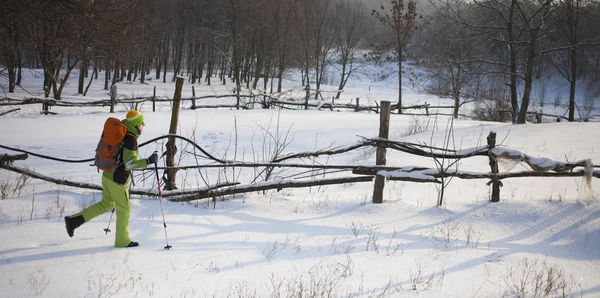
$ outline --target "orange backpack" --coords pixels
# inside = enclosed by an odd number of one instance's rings
[[[127,126],[120,120],[116,118],[110,117],[105,122],[103,131],[100,140],[97,145],[94,165],[100,170],[111,172],[115,171],[119,164],[119,154],[121,150],[121,144],[127,133]]]

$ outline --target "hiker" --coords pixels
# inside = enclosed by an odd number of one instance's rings
[[[102,179],[102,200],[78,213],[70,216],[65,217],[66,229],[69,237],[73,237],[75,229],[99,215],[107,212],[116,206],[116,222],[115,247],[137,247],[139,244],[130,239],[128,226],[129,222],[130,212],[129,183],[131,179],[131,170],[144,168],[157,162],[158,157],[156,152],[146,159],[138,159],[138,144],[137,140],[142,132],[145,126],[143,114],[135,110],[130,110],[126,115],[126,119],[120,120],[126,127],[127,131],[123,140],[115,170],[103,170]],[[120,125],[118,119],[114,119]]]

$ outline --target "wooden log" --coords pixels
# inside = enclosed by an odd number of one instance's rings
[[[352,172],[353,174],[364,175],[377,175],[377,172],[380,171],[384,170],[389,171],[394,171],[399,170],[407,172],[418,171],[429,170],[429,168],[419,167],[413,167],[411,166],[407,167],[403,167],[381,166],[359,166],[354,168]]]
[[[274,181],[268,181],[263,183],[219,189],[218,190],[210,189],[199,191],[194,194],[185,196],[176,197],[168,200],[178,202],[187,201],[191,201],[199,199],[218,197],[235,194],[275,189],[280,190],[286,188],[299,188],[316,186],[348,183],[369,182],[373,180],[373,177],[369,176],[361,176],[357,177],[347,177],[309,180],[286,180],[278,182]]]
[[[242,168],[255,167],[291,168],[325,169],[330,169],[345,170],[352,171],[353,174],[362,175],[369,175],[373,176],[377,174],[377,172],[382,170],[391,171],[400,170],[408,172],[415,171],[430,170],[430,168],[407,166],[409,167],[387,166],[366,166],[344,165],[330,165],[308,164],[275,163],[245,162],[230,162],[232,163],[185,166],[175,167],[179,170],[195,170],[203,168],[221,168],[238,167]],[[164,167],[159,166],[158,170],[166,170],[170,168]],[[136,171],[144,171],[147,169],[137,169]]]
[[[525,171],[521,172],[512,172],[493,174],[495,173],[478,173],[456,172],[452,172],[427,174],[435,178],[448,177],[455,177],[468,180],[477,179],[491,179],[491,181],[487,183],[488,185],[496,181],[512,178],[535,177],[552,177],[556,178],[561,177],[580,177],[584,175],[584,171],[562,172],[559,173],[555,172],[532,172]],[[407,177],[387,177],[388,180],[411,181],[405,178]],[[592,176],[596,178],[600,178],[600,171],[594,171]]]

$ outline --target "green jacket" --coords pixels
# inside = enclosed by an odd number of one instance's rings
[[[141,159],[139,158],[137,138],[138,139],[140,135],[137,129],[126,119],[121,120],[127,127],[128,131],[124,139],[119,160],[119,167],[113,172],[103,172],[103,176],[118,184],[125,185],[129,183],[132,170],[148,167],[149,163],[147,158]]]

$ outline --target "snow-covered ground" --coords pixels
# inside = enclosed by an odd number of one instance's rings
[[[130,230],[132,240],[140,242],[140,248],[113,248],[114,235],[103,231],[109,223],[110,213],[100,216],[76,230],[72,239],[65,232],[63,217],[100,200],[101,192],[61,186],[30,179],[21,190],[13,191],[20,175],[0,169],[0,185],[6,188],[7,198],[0,201],[0,297],[434,297],[569,296],[600,297],[600,187],[594,177],[591,195],[580,195],[581,178],[515,178],[503,180],[500,203],[490,203],[488,181],[452,179],[446,191],[444,207],[436,207],[438,189],[432,184],[386,181],[383,204],[371,204],[373,183],[291,189],[230,196],[220,200],[185,203],[164,202],[164,213],[170,250],[163,249],[166,241],[160,202],[153,197],[132,196]],[[367,112],[202,109],[190,111],[185,103],[179,118],[179,134],[192,139],[214,156],[231,160],[261,161],[273,135],[287,136],[284,154],[349,145],[378,134],[379,114]],[[108,108],[52,108],[58,115],[41,115],[37,104],[0,117],[0,144],[54,157],[77,160],[91,158],[105,119],[110,116],[125,117],[126,106],[119,106],[115,114],[108,113]],[[490,131],[496,131],[501,146],[557,161],[600,160],[599,123],[508,124],[458,120],[454,122],[454,149],[481,146]],[[444,117],[391,115],[390,139],[443,146],[449,120]],[[339,102],[355,99],[396,101],[395,78],[380,75],[390,69],[372,69],[351,81]],[[100,185],[101,175],[87,163],[65,163],[34,157],[13,163],[51,177]],[[141,105],[147,124],[139,143],[168,133],[171,107],[161,103],[155,113],[149,104]],[[289,161],[296,163],[318,163],[334,165],[375,165],[374,150],[364,149],[336,156]],[[179,188],[197,188],[223,181],[216,168],[179,172]],[[175,83],[152,80],[148,84],[118,83],[120,95],[150,95],[156,85],[157,94],[172,97]],[[103,87],[103,72],[93,84],[86,99],[77,95],[75,73],[62,96],[65,101],[89,101],[109,98]],[[435,167],[434,161],[388,150],[387,165]],[[476,157],[460,161],[460,171],[489,172],[488,158]],[[404,89],[405,104],[421,103],[448,104],[445,100]],[[195,84],[196,95],[228,94],[232,85],[207,84]],[[137,174],[134,189],[156,189],[153,170]],[[35,97],[40,95],[41,81],[28,71],[23,84]],[[248,185],[254,176],[252,169],[226,173],[226,177]],[[283,88],[301,97],[302,89],[292,73]],[[140,148],[140,156],[149,156],[153,150],[163,151],[164,143],[154,143]],[[182,142],[179,149],[186,152],[179,165],[196,165]],[[273,179],[294,179],[294,172],[275,170]],[[419,134],[406,133],[416,126],[430,130]],[[191,84],[184,83],[184,97],[191,97]],[[32,96],[20,89],[12,98]],[[17,107],[3,106],[1,112]],[[511,171],[525,170],[520,165]],[[17,153],[2,149],[0,153]]]

